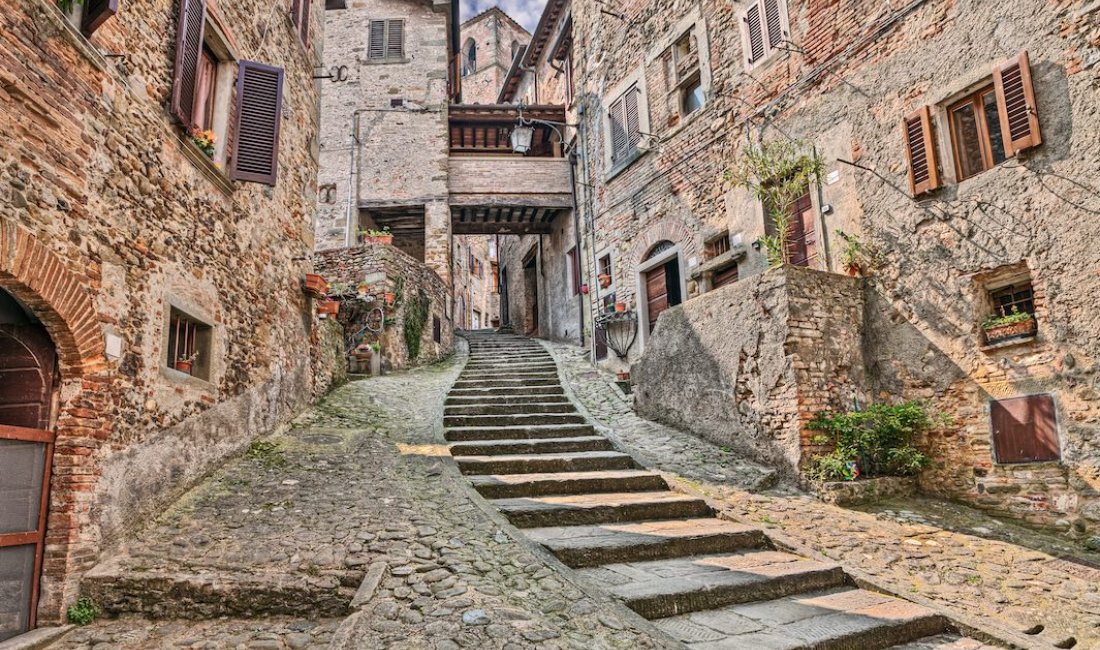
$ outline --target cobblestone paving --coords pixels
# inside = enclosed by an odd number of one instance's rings
[[[789,486],[771,485],[762,471],[695,437],[638,417],[611,384],[614,376],[590,366],[585,351],[560,344],[546,344],[560,362],[570,389],[592,416],[612,430],[607,434],[652,468],[672,476],[684,490],[705,495],[735,520],[764,526],[770,534],[821,554],[868,576],[900,595],[923,599],[1018,632],[1036,632],[1034,640],[1066,647],[1100,650],[1100,570],[1060,557],[1068,553],[1095,563],[1098,558],[1053,537],[961,507],[920,500],[881,505],[867,513],[824,504]]]
[[[132,572],[185,571],[206,575],[236,577],[242,570],[273,583],[326,579],[360,588],[352,616],[311,621],[291,618],[150,621],[130,616],[76,630],[53,647],[76,649],[199,647],[214,648],[421,648],[439,650],[458,648],[663,648],[665,641],[619,605],[590,597],[527,546],[515,541],[472,501],[463,480],[444,457],[441,419],[443,398],[465,359],[462,353],[455,359],[426,369],[348,384],[297,420],[289,433],[268,439],[222,469],[169,510],[128,549],[125,561]],[[186,617],[187,605],[167,597],[152,615]]]

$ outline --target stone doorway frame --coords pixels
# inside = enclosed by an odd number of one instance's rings
[[[648,313],[648,296],[646,286],[646,276],[648,272],[671,261],[675,258],[679,269],[679,275],[681,295],[681,304],[687,300],[687,292],[686,271],[683,254],[684,248],[679,242],[673,242],[673,246],[649,259],[639,262],[635,269],[636,297],[636,308],[638,312],[639,348],[639,354],[643,354],[648,340],[650,327]]]

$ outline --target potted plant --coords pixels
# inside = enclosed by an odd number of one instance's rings
[[[862,244],[855,235],[850,235],[839,229],[835,233],[845,241],[845,247],[841,255],[841,265],[845,272],[850,276],[854,277],[862,275],[864,271],[864,254]]]
[[[610,286],[612,282],[612,278],[610,274],[600,273],[598,277],[599,284],[601,288],[606,289]]]
[[[202,130],[197,127],[192,127],[188,132],[188,137],[208,158],[213,159],[215,155],[215,146],[217,139],[216,134],[211,130]]]
[[[327,294],[329,289],[328,284],[324,277],[318,274],[306,274],[303,283],[303,290],[312,297],[317,298],[322,298]]]
[[[326,316],[332,315],[333,316],[339,313],[340,302],[332,299],[319,302],[317,306],[317,311],[319,315]]]
[[[626,311],[627,307],[625,303],[621,302],[614,303],[614,308],[615,312],[621,313]]]
[[[189,356],[178,358],[174,363],[174,368],[178,371],[183,372],[189,375],[193,373],[193,366],[199,355],[198,351],[196,351]]]
[[[993,344],[1012,339],[1021,338],[1034,335],[1037,325],[1033,315],[1026,312],[1020,312],[1017,307],[1013,307],[1013,311],[1009,314],[998,316],[990,316],[983,320],[982,325],[987,344]]]
[[[372,345],[367,343],[360,343],[353,351],[353,356],[359,361],[369,361],[373,355],[374,351]]]
[[[374,231],[374,238],[376,243],[387,245],[393,243],[393,236],[388,226],[386,226],[380,231]]]
[[[369,285],[365,282],[361,282],[358,286],[356,292],[360,296],[364,296],[368,294],[370,289]]]

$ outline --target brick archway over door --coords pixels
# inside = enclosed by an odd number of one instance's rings
[[[47,549],[43,566],[42,587],[38,610],[38,625],[60,622],[64,603],[75,598],[79,575],[95,561],[98,549],[90,512],[96,483],[99,476],[97,450],[110,434],[108,379],[102,332],[92,299],[93,289],[89,278],[76,272],[42,241],[16,223],[0,219],[0,288],[15,297],[43,323],[57,350],[61,380],[61,398],[55,427],[56,439],[46,537]]]

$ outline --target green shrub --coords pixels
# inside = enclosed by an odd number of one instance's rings
[[[862,411],[840,412],[827,411],[819,412],[807,426],[822,433],[813,439],[817,444],[832,443],[835,450],[829,454],[814,457],[806,470],[809,477],[818,480],[853,480],[856,476],[850,463],[855,462],[860,476],[912,476],[933,464],[930,458],[912,446],[913,441],[945,420],[942,414],[929,412],[921,403],[910,401],[894,405],[874,404]]]
[[[89,597],[80,597],[75,604],[69,607],[67,611],[68,622],[81,626],[87,625],[94,621],[100,613],[99,609]]]

